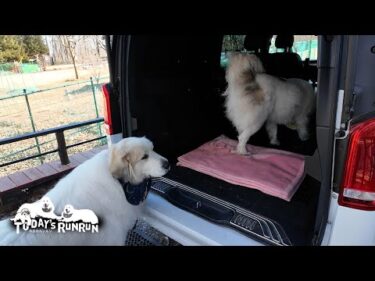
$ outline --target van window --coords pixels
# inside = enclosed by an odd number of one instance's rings
[[[310,60],[317,60],[318,41],[317,36],[311,35],[294,35],[294,43],[292,47],[292,52],[296,53],[300,56],[302,60],[304,60],[308,58]],[[271,41],[271,45],[269,51],[269,53],[283,52],[283,49],[277,49],[275,45],[275,43],[276,35],[274,35]]]
[[[302,60],[306,60],[307,58],[310,60],[317,60],[318,54],[318,37],[314,35],[294,35],[294,42],[292,48],[292,52],[296,53],[300,56]],[[244,43],[245,35],[224,35],[220,60],[220,64],[224,69],[228,63],[227,52],[244,51]],[[276,48],[275,44],[275,40],[277,35],[274,35],[271,40],[271,44],[270,46],[269,53],[283,52],[283,49]]]
[[[223,39],[221,56],[220,59],[220,63],[221,67],[225,68],[228,62],[228,59],[226,53],[228,52],[243,51],[244,49],[244,43],[245,35],[224,35]]]

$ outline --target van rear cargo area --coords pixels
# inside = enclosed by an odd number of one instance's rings
[[[310,138],[306,141],[300,141],[296,130],[289,126],[279,125],[278,130],[279,146],[271,145],[264,126],[251,137],[248,144],[265,148],[272,148],[299,154],[310,160],[305,162],[306,175],[290,202],[268,195],[257,190],[236,185],[187,168],[176,166],[177,158],[186,153],[221,135],[237,141],[238,133],[225,114],[223,93],[226,89],[225,68],[220,65],[220,57],[222,50],[223,36],[153,36],[136,36],[132,38],[127,68],[127,93],[122,105],[125,109],[128,105],[130,109],[124,116],[124,131],[129,128],[129,135],[145,136],[153,142],[156,152],[167,158],[172,165],[172,169],[165,177],[181,185],[189,187],[190,192],[169,186],[170,192],[161,194],[170,202],[199,216],[212,221],[211,215],[215,217],[214,222],[225,224],[232,228],[237,222],[236,212],[232,213],[231,208],[239,208],[239,212],[247,213],[257,220],[269,220],[285,238],[286,244],[297,245],[315,245],[314,237],[316,221],[319,217],[318,206],[321,190],[321,157],[325,156],[318,151],[316,115],[311,116],[309,126]],[[207,202],[208,206],[205,211],[199,205],[203,199],[212,196],[214,201]],[[252,238],[268,240],[249,233]],[[199,213],[198,209],[202,209],[203,214]],[[221,202],[218,206],[214,202]],[[221,216],[226,217],[221,221]],[[249,218],[243,218],[244,222]]]
[[[240,207],[256,215],[264,217],[275,222],[282,228],[292,245],[311,245],[312,243],[314,224],[319,194],[320,182],[308,175],[304,179],[295,195],[293,197],[290,202],[265,194],[259,191],[228,183],[223,181],[187,168],[174,166],[166,176],[167,178],[190,187],[197,190]]]

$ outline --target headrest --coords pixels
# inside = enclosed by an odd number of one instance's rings
[[[294,36],[292,35],[277,35],[275,42],[276,49],[277,48],[281,48],[285,49],[290,48],[293,46],[294,40]]]
[[[272,35],[246,35],[244,42],[244,48],[249,51],[253,51],[258,52],[259,48],[262,52],[268,52]]]

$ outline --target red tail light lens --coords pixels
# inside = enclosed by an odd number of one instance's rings
[[[104,84],[102,87],[103,96],[104,100],[103,99],[103,104],[104,114],[103,112],[104,118],[104,125],[106,132],[107,135],[111,135],[113,134],[112,119],[111,114],[110,97],[110,93],[108,89],[108,84]]]
[[[339,198],[339,205],[364,210],[375,210],[375,118],[354,125],[350,131],[350,138],[348,148],[348,152],[345,167],[343,181],[340,189]]]

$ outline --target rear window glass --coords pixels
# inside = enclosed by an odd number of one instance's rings
[[[294,43],[292,47],[292,52],[299,54],[302,60],[308,59],[313,60],[317,60],[318,54],[318,41],[317,36],[311,35],[294,35]],[[226,53],[229,52],[244,51],[244,40],[246,35],[224,35],[223,39],[221,56],[220,59],[220,63],[222,67],[226,67],[228,60]],[[269,51],[269,53],[283,52],[283,49],[279,49],[275,47],[275,43],[276,35],[274,35],[271,40],[271,45]]]
[[[294,35],[294,43],[292,47],[292,52],[299,54],[299,55],[303,61],[304,60],[308,58],[311,60],[317,60],[318,54],[317,55],[318,47],[318,41],[317,36],[311,35]],[[275,34],[271,40],[271,45],[269,51],[269,53],[283,52],[283,49],[280,49],[276,48],[275,43],[276,36]]]

